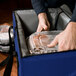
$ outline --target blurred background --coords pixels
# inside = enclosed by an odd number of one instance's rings
[[[1,25],[5,23],[9,23],[11,26],[12,22],[12,12],[17,9],[27,9],[32,8],[31,4],[31,0],[0,0],[0,25]]]
[[[12,20],[13,22],[12,17],[12,12],[18,9],[28,9],[32,8],[31,1],[32,0],[0,0],[0,25],[8,25],[12,26],[13,24],[13,23]],[[17,76],[17,61],[15,56],[14,59],[12,71],[11,76]],[[8,55],[9,54],[4,54],[0,52],[0,62],[4,60]],[[0,68],[0,76],[3,76],[4,71],[6,66],[2,67],[4,68]]]

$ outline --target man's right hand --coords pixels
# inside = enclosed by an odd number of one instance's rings
[[[49,30],[50,26],[50,24],[47,17],[46,13],[40,13],[38,16],[39,22],[37,30],[37,32],[45,31]]]

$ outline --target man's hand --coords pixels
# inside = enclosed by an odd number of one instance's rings
[[[51,44],[47,45],[49,47],[53,47],[57,45],[58,43],[58,51],[63,51],[72,50],[76,49],[76,22],[70,22],[64,31],[57,35],[53,41],[52,40]]]
[[[45,31],[49,30],[50,26],[46,13],[40,13],[38,16],[39,22],[37,30],[37,32],[40,32],[44,30]]]

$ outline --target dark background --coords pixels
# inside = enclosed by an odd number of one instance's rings
[[[31,0],[0,0],[0,9],[11,9],[24,8],[32,8],[31,4]]]
[[[17,9],[27,9],[32,8],[31,1],[32,0],[0,0],[0,25],[4,24],[2,23],[7,23],[12,24],[12,12]]]

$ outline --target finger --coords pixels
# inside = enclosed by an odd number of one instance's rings
[[[42,26],[44,30],[48,30],[48,26],[44,24],[43,26]]]
[[[58,51],[61,52],[61,51],[65,51],[65,48],[62,48],[58,47]]]
[[[48,22],[47,24],[49,25],[46,25],[45,30],[47,30],[47,32],[50,28],[50,24]]]
[[[37,32],[41,32],[43,29],[40,25],[39,27],[38,25]]]
[[[69,49],[62,43],[63,44],[59,43],[58,46],[58,51],[65,51]]]
[[[63,47],[62,49],[59,45],[58,50],[59,52],[64,51],[68,51],[69,49],[70,48]],[[72,49],[72,50],[73,50],[74,49]],[[70,50],[71,50],[71,49],[70,49]]]
[[[55,47],[58,43],[58,40],[56,36],[55,39],[48,45],[47,46],[51,48],[51,47]]]

